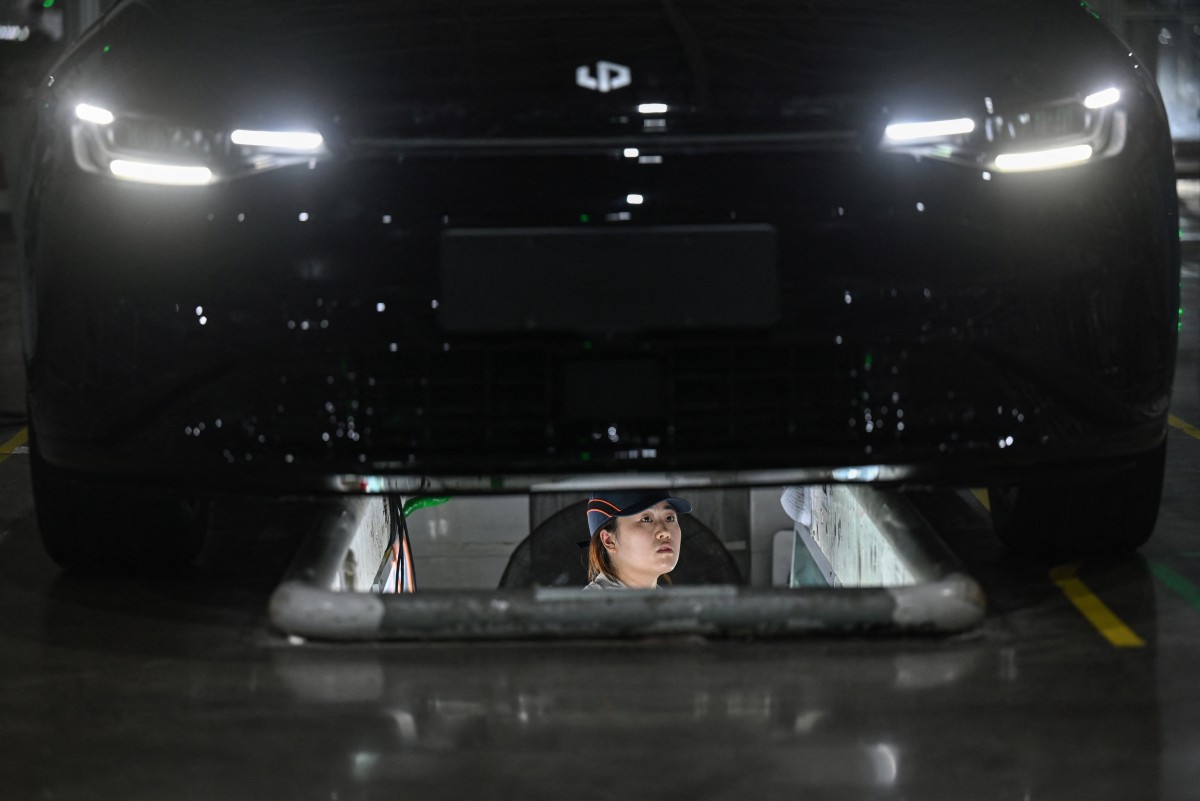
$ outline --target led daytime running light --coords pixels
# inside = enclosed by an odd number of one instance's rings
[[[323,145],[323,137],[317,132],[263,131],[237,129],[233,131],[230,136],[232,142],[237,145],[269,148],[283,150],[306,151],[316,150]]]
[[[1090,95],[1084,98],[1084,107],[1091,109],[1097,109],[1116,104],[1120,100],[1121,94],[1119,90],[1115,88],[1109,88]]]
[[[969,118],[954,119],[907,123],[896,123],[888,125],[885,130],[885,137],[889,140],[897,142],[908,142],[929,139],[934,139],[972,133],[975,128],[975,122]]]
[[[1035,171],[1067,166],[1087,161],[1093,154],[1093,148],[1089,145],[1078,145],[1069,147],[1021,153],[1002,154],[997,156],[995,162],[996,169],[1006,172]]]
[[[100,125],[108,125],[114,122],[115,118],[114,114],[109,110],[86,103],[78,103],[75,108],[75,114],[78,119]]]
[[[213,182],[213,173],[205,166],[190,166],[116,159],[110,163],[109,168],[112,174],[119,178],[146,183],[176,186],[202,186]]]

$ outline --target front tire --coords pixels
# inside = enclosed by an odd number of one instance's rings
[[[1164,481],[1166,440],[1159,447],[1136,458],[1132,465],[1101,477],[1059,482],[1045,481],[989,488],[991,513],[996,534],[1007,546],[1024,555],[1055,560],[1126,554],[1135,550],[1148,540],[1155,526]]]

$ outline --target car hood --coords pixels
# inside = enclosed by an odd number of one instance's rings
[[[164,113],[211,125],[318,125],[348,138],[378,136],[501,137],[598,135],[642,127],[639,104],[665,104],[667,125],[672,133],[749,133],[808,130],[861,130],[882,124],[884,115],[961,115],[983,104],[983,98],[1073,94],[1104,82],[1106,67],[1076,57],[1076,44],[1101,34],[1101,24],[1075,2],[990,2],[825,0],[800,4],[781,0],[740,5],[734,14],[721,2],[595,0],[585,5],[551,0],[539,2],[256,2],[162,0],[119,4],[82,48],[107,48],[88,90],[143,112]]]

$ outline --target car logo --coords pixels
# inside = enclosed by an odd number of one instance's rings
[[[576,82],[579,86],[604,93],[630,85],[631,81],[630,67],[602,60],[596,63],[594,76],[588,64],[579,66],[576,71]]]

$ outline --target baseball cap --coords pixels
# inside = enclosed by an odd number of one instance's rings
[[[692,510],[692,506],[688,501],[674,497],[664,490],[635,490],[631,491],[598,492],[591,495],[587,507],[587,518],[590,531],[593,534],[609,520],[614,517],[633,515],[645,510],[663,501],[667,501],[679,514],[689,514]]]

